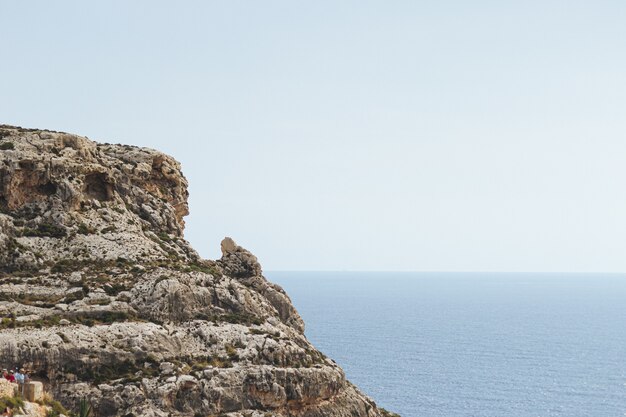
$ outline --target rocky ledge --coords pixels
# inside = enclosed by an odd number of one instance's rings
[[[100,144],[76,135],[0,125],[0,317],[0,366],[27,365],[65,407],[72,408],[83,398],[89,398],[98,416],[348,417],[381,417],[390,415],[348,382],[339,366],[313,347],[304,335],[304,323],[282,288],[265,280],[256,257],[227,237],[222,243],[222,259],[203,261],[183,237],[184,217],[188,213],[186,181],[176,160],[155,150],[131,146]]]

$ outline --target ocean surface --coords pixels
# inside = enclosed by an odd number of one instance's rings
[[[590,274],[419,273],[270,272],[265,275],[285,288],[306,322],[306,335],[314,345],[341,365],[349,378],[380,405],[405,417],[483,417],[543,417],[554,416],[577,417],[626,417],[626,275]]]

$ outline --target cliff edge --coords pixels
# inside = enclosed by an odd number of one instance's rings
[[[344,417],[376,417],[391,416],[347,381],[339,366],[313,347],[304,336],[304,323],[282,288],[265,280],[256,257],[229,238],[223,240],[221,260],[202,260],[183,237],[184,218],[188,213],[186,180],[177,161],[157,151],[131,146],[96,143],[86,138],[70,134],[0,125],[0,344],[0,366],[26,365],[66,407],[73,408],[81,398],[89,398],[98,416]]]

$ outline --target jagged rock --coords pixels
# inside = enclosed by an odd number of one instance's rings
[[[231,237],[226,237],[221,243],[222,257],[219,262],[226,274],[234,277],[245,278],[256,276],[260,276],[262,273],[261,267],[256,257],[252,253],[237,245]]]
[[[17,385],[9,382],[9,381],[3,378],[0,378],[0,398],[5,397],[13,397],[17,390]]]
[[[223,255],[227,255],[228,254],[236,251],[241,248],[237,246],[233,239],[229,237],[225,237],[222,241],[220,247],[221,245],[221,250]]]
[[[2,131],[3,141],[13,143],[14,150],[3,150],[0,168],[0,207],[12,215],[0,222],[3,232],[0,237],[4,251],[0,251],[0,266],[16,269],[34,269],[44,266],[45,262],[72,259],[76,261],[123,259],[129,261],[143,260],[166,261],[175,258],[184,261],[196,261],[198,256],[181,237],[184,226],[183,217],[188,213],[187,198],[187,182],[181,172],[179,163],[172,158],[150,149],[118,145],[98,144],[80,136],[49,132],[23,130],[5,127]]]
[[[73,408],[80,398],[89,398],[99,416],[179,416],[216,415],[236,417],[382,417],[384,412],[346,380],[343,371],[310,344],[304,335],[304,323],[282,288],[265,280],[257,257],[227,237],[221,242],[222,256],[218,261],[202,260],[183,238],[184,217],[187,213],[187,183],[176,160],[155,150],[122,145],[98,144],[78,135],[0,126],[0,176],[0,316],[0,362],[8,366],[18,363],[31,367],[65,405]]]

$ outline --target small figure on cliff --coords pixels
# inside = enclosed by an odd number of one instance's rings
[[[15,371],[11,370],[10,371],[5,377],[9,382],[13,382],[14,384],[15,380],[14,372]]]
[[[14,374],[15,380],[19,385],[24,384],[25,380],[24,369],[18,369]]]

